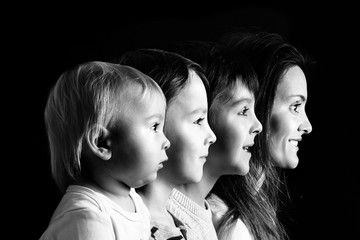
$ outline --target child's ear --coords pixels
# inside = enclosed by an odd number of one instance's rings
[[[110,132],[105,127],[97,125],[99,126],[95,127],[92,127],[92,128],[86,138],[88,145],[90,149],[95,155],[103,160],[108,160],[110,159],[112,155],[111,148],[111,143]],[[95,131],[95,129],[99,130],[100,131]]]

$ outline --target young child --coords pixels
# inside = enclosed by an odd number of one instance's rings
[[[208,155],[209,146],[216,141],[216,137],[208,125],[207,114],[208,110],[207,97],[208,82],[198,64],[177,54],[157,49],[140,49],[125,53],[120,60],[120,63],[132,66],[153,78],[161,87],[166,97],[167,102],[166,121],[164,131],[171,143],[171,147],[167,152],[169,159],[161,170],[156,180],[139,190],[151,213],[152,239],[217,239],[215,231],[211,223],[211,213],[203,219],[193,219],[201,222],[210,223],[208,229],[199,228],[198,225],[190,224],[180,215],[175,216],[167,211],[166,204],[169,196],[174,187],[181,185],[199,182],[203,174],[203,166]],[[197,211],[197,209],[189,209],[189,211]]]
[[[171,50],[178,52],[182,55],[200,64],[204,70],[210,84],[209,101],[209,123],[217,137],[217,141],[210,147],[207,161],[204,166],[204,173],[203,177],[199,183],[185,184],[177,187],[172,193],[168,202],[168,209],[174,216],[180,218],[184,222],[190,222],[194,228],[207,229],[212,222],[212,211],[214,220],[218,219],[223,214],[215,211],[206,199],[210,191],[218,179],[223,175],[233,174],[238,175],[246,175],[249,170],[249,161],[251,157],[251,147],[253,146],[256,135],[262,131],[262,126],[256,117],[254,109],[255,101],[255,95],[257,88],[256,74],[250,65],[238,56],[234,55],[231,50],[219,44],[207,42],[199,42],[193,41],[180,43],[178,47]],[[208,216],[207,221],[196,221],[202,225],[198,226],[194,225],[192,219],[200,219],[204,216]],[[196,213],[190,214],[191,209],[196,209]],[[216,228],[218,221],[214,221]],[[188,217],[181,217],[186,214]]]
[[[51,154],[51,162],[52,174],[61,191],[65,193],[53,215],[47,229],[40,239],[150,239],[150,214],[140,197],[134,189],[156,180],[157,171],[162,168],[163,162],[167,160],[166,150],[170,145],[168,140],[163,133],[166,103],[163,93],[159,87],[150,77],[131,67],[103,62],[85,62],[63,73],[50,93],[45,111],[45,120]]]

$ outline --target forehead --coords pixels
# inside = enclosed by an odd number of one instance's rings
[[[237,79],[239,80],[233,85],[231,90],[230,91],[233,97],[232,97],[235,101],[243,98],[252,99],[254,98],[254,93],[240,80],[242,79]]]
[[[118,108],[127,111],[128,113],[133,112],[143,111],[147,110],[151,106],[155,104],[165,108],[166,102],[164,97],[161,92],[158,91],[149,87],[145,89],[143,85],[137,84],[132,84],[127,86],[126,85],[127,89],[120,90],[118,96],[116,96]]]
[[[195,110],[199,110],[201,107],[201,110],[207,110],[207,96],[204,84],[203,83],[199,76],[194,72],[190,71],[189,77],[187,85],[183,88],[175,98],[175,102],[174,100],[171,104],[170,102],[169,108],[178,107],[182,108],[186,112],[190,112]]]
[[[187,84],[180,92],[177,97],[179,101],[187,102],[192,101],[197,101],[203,100],[207,98],[205,87],[201,79],[194,71],[190,71],[189,78],[189,80]]]
[[[286,71],[280,80],[279,84],[276,91],[276,97],[286,98],[289,96],[297,95],[301,95],[307,98],[307,84],[305,75],[301,68],[297,66],[293,66]]]
[[[218,105],[224,106],[228,105],[232,106],[235,104],[246,101],[251,102],[255,101],[255,97],[253,92],[241,81],[240,77],[235,83],[230,86],[228,86],[226,90],[224,92],[221,97],[215,99],[213,104]]]

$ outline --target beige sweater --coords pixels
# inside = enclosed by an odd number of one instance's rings
[[[217,235],[214,226],[212,222],[212,213],[209,205],[205,199],[205,203],[206,209],[205,209],[197,204],[185,195],[174,188],[171,193],[167,202],[167,210],[172,214],[184,224],[187,230],[186,236],[188,240],[218,240]]]

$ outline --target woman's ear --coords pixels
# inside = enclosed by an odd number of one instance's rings
[[[88,144],[90,151],[94,153],[95,155],[103,160],[108,160],[110,159],[112,155],[111,146],[111,141],[110,132],[104,127],[100,125],[98,125],[91,128],[86,137],[86,140]]]

